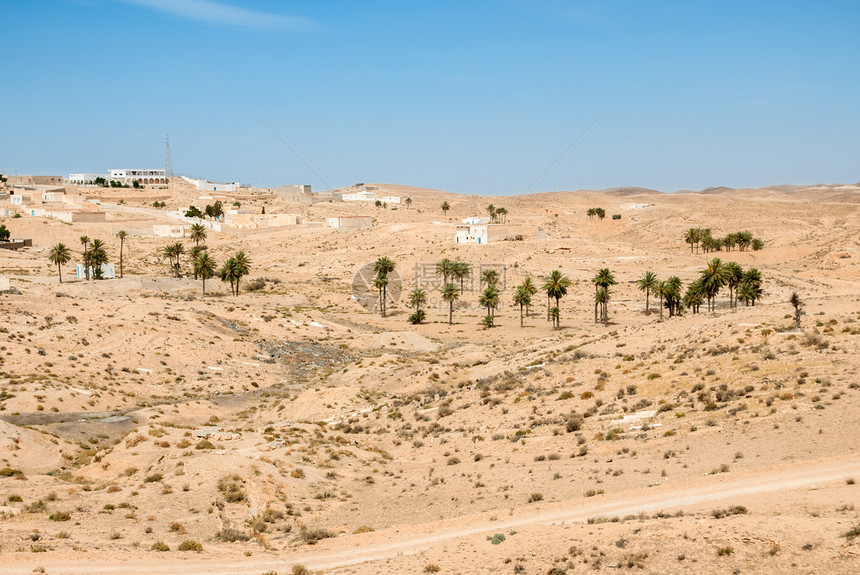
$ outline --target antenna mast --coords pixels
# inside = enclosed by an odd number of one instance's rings
[[[166,137],[166,145],[165,168],[165,174],[167,178],[173,177],[173,170],[169,139],[169,133]]]

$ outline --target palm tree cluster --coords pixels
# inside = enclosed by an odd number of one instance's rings
[[[82,262],[85,272],[85,276],[87,280],[94,279],[103,279],[103,274],[102,265],[108,263],[108,257],[105,244],[102,240],[98,239],[91,240],[86,236],[81,236],[80,239],[82,246]],[[49,252],[49,260],[51,254]],[[56,263],[52,259],[52,263]]]
[[[167,260],[170,267],[173,271],[175,277],[180,278],[181,262],[181,258],[185,253],[184,245],[180,242],[176,242],[176,243],[165,246],[161,249],[161,254],[164,259]]]
[[[493,223],[505,223],[508,212],[506,208],[502,207],[496,208],[493,204],[489,204],[486,209]]]
[[[592,281],[595,286],[595,323],[601,321],[605,326],[608,322],[608,304],[611,296],[610,287],[617,283],[612,272],[607,268],[602,268],[595,276]]]
[[[598,207],[594,208],[589,208],[586,213],[590,220],[596,217],[601,220],[605,218],[606,214],[605,209]]]
[[[410,293],[409,300],[409,306],[415,308],[415,312],[409,316],[409,322],[413,324],[421,324],[426,317],[426,313],[421,308],[427,301],[427,295],[425,291],[420,288],[416,288]]]
[[[388,274],[395,270],[396,265],[395,262],[387,257],[380,257],[374,264],[374,272],[376,275],[373,281],[373,285],[379,292],[379,306],[382,317],[386,317],[387,301]]]
[[[700,273],[698,278],[690,283],[684,292],[680,278],[673,276],[664,281],[659,281],[653,272],[647,270],[637,282],[638,288],[646,293],[646,311],[649,311],[649,297],[652,293],[660,298],[660,313],[662,318],[664,308],[668,309],[670,317],[681,314],[685,308],[697,314],[702,303],[707,303],[707,311],[714,311],[718,293],[724,287],[729,288],[729,304],[731,308],[736,308],[739,300],[747,306],[752,305],[763,297],[762,276],[758,269],[753,267],[745,270],[735,262],[724,262],[719,258],[713,258]]]
[[[558,270],[553,270],[546,278],[543,288],[547,295],[547,306],[548,310],[547,319],[552,321],[554,329],[560,329],[560,299],[567,295],[567,291],[571,284],[571,280]],[[550,307],[553,298],[555,301],[555,307]]]
[[[460,295],[464,292],[464,281],[469,278],[472,272],[471,267],[468,263],[457,260],[450,260],[445,258],[436,263],[436,272],[442,279],[442,284],[443,288],[451,279],[451,284],[455,280],[459,282]],[[483,272],[492,271],[497,274],[494,270],[486,270]]]
[[[741,231],[727,234],[726,236],[721,238],[713,236],[710,228],[689,228],[684,233],[683,237],[684,241],[690,245],[691,252],[692,254],[694,249],[698,253],[700,246],[704,254],[724,249],[727,253],[733,249],[737,249],[742,252],[751,250],[756,251],[763,249],[764,243],[761,239],[755,238],[751,232],[747,231]]]
[[[219,271],[220,279],[225,282],[229,282],[231,287],[231,294],[235,296],[239,296],[239,286],[241,278],[249,274],[251,262],[243,251],[239,251],[232,257],[226,260]],[[198,260],[204,255],[200,253]],[[204,291],[205,289],[205,277],[204,279]]]

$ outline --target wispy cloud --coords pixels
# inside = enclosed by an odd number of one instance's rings
[[[143,7],[200,22],[251,29],[267,29],[290,30],[296,31],[309,28],[311,22],[304,18],[253,10],[211,0],[118,0],[118,1]]]

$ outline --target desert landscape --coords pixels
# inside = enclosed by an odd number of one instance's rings
[[[857,573],[860,569],[860,203],[860,184],[661,192],[637,188],[484,197],[389,184],[373,184],[379,196],[404,198],[402,203],[334,202],[295,204],[265,190],[242,188],[228,195],[251,215],[296,213],[304,225],[204,228],[201,237],[155,237],[154,226],[183,225],[168,213],[204,206],[197,189],[178,177],[165,188],[65,187],[97,203],[105,221],[68,222],[15,210],[0,213],[0,225],[32,245],[0,252],[0,273],[10,284],[0,296],[0,573],[155,573],[328,574],[365,573]],[[111,279],[77,278],[74,268],[96,239],[118,273]],[[489,243],[454,243],[463,219],[491,216],[501,234]],[[702,277],[717,277],[713,301],[679,298]],[[369,227],[343,229],[306,223],[353,217],[373,219]],[[237,296],[218,271],[241,251]],[[730,291],[728,275],[707,276],[716,258],[743,271]],[[202,253],[212,260],[205,295],[192,258]],[[446,292],[443,260],[468,264]],[[657,288],[675,276],[681,289],[668,307]],[[719,237],[749,232],[747,245],[720,245]],[[707,252],[693,230],[707,230],[717,239]],[[516,294],[528,277],[535,287],[529,299]],[[56,245],[66,245],[69,257],[57,266]],[[552,298],[544,285],[558,271]],[[169,256],[164,249],[179,242],[184,250]],[[761,280],[749,292],[749,270]]]

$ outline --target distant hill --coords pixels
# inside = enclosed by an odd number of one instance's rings
[[[629,186],[630,187],[618,187],[602,189],[597,191],[599,193],[621,197],[644,194],[663,194],[658,190],[646,188]]]

